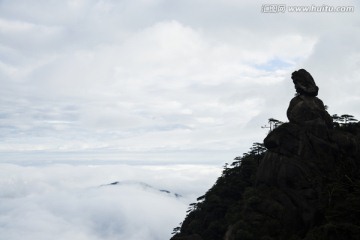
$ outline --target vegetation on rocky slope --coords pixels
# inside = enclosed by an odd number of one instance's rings
[[[180,228],[176,229],[173,240],[280,240],[360,239],[360,126],[357,120],[352,116],[347,114],[330,116],[322,100],[317,97],[319,89],[310,73],[303,69],[291,73],[296,92],[295,96],[290,102],[287,112],[289,122],[283,123],[275,119],[269,119],[270,131],[268,135],[264,140],[264,145],[255,143],[250,151],[239,158],[230,166],[225,166],[223,173],[214,186],[203,196],[198,199],[198,203],[192,204],[188,215]]]
[[[244,240],[275,239],[315,239],[319,240],[326,239],[360,239],[360,162],[358,150],[350,149],[343,149],[339,151],[341,161],[337,161],[331,166],[333,170],[330,175],[325,172],[322,176],[322,171],[327,169],[320,169],[319,176],[322,180],[322,184],[318,198],[320,203],[314,222],[310,227],[304,227],[299,231],[286,231],[282,216],[284,205],[279,199],[284,194],[282,190],[273,186],[257,185],[256,180],[257,173],[260,163],[264,157],[266,150],[263,144],[255,143],[250,150],[241,157],[236,157],[232,165],[225,165],[223,172],[214,185],[202,196],[198,198],[198,202],[190,205],[188,214],[181,227],[175,228],[173,240],[178,239],[201,239],[205,240],[234,239]],[[335,127],[332,131],[334,135],[346,136],[352,139],[359,139],[360,133],[360,124],[356,121],[344,122],[334,119]]]

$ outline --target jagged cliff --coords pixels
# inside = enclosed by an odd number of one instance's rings
[[[173,240],[278,240],[315,239],[321,240],[336,239],[360,239],[360,123],[353,122],[334,123],[332,118],[327,112],[323,103],[317,96],[319,89],[311,75],[304,68],[291,74],[297,94],[291,101],[287,113],[289,122],[282,124],[269,133],[264,142],[265,150],[258,144],[248,153],[241,157],[236,158],[231,167],[226,166],[222,175],[211,189],[203,196],[198,198],[198,203],[192,204],[188,214],[181,227],[175,229]]]

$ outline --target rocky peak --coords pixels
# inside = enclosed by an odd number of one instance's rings
[[[301,69],[293,72],[291,77],[295,86],[296,92],[301,95],[310,96],[314,97],[318,95],[318,91],[319,89],[316,85],[314,80],[310,73],[308,73],[305,69]]]
[[[200,199],[204,200],[196,204],[194,208],[187,216],[179,231],[172,239],[181,240],[221,240],[262,240],[337,239],[360,239],[360,128],[359,123],[344,124],[335,128],[331,117],[326,110],[322,101],[317,97],[319,88],[317,87],[313,78],[306,70],[301,69],[291,74],[297,94],[290,102],[287,112],[288,122],[277,127],[263,140],[267,151],[261,154],[255,153],[246,154],[233,163],[234,168],[225,168],[223,174],[212,188]]]
[[[319,88],[316,85],[314,80],[310,74],[305,69],[300,69],[299,71],[295,71],[292,75],[293,80],[297,94],[290,102],[289,107],[287,111],[287,116],[290,122],[293,123],[302,125],[321,124],[325,124],[329,128],[333,127],[332,120],[330,116],[327,112],[323,103],[319,98],[317,98]]]

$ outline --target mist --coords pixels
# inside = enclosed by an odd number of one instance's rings
[[[67,165],[63,164],[32,166],[25,166],[9,164],[0,164],[0,230],[1,234],[0,239],[12,240],[37,239],[107,240],[117,239],[136,240],[152,240],[169,239],[173,228],[178,226],[185,216],[189,203],[193,202],[209,188],[213,185],[222,168],[214,166],[181,165],[161,166],[99,165]]]

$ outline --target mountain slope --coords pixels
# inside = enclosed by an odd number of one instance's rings
[[[264,140],[265,151],[260,144],[255,144],[250,152],[239,158],[230,167],[226,166],[222,174],[212,188],[203,196],[198,199],[198,203],[192,204],[188,214],[181,227],[175,229],[175,234],[171,240],[259,240],[282,239],[286,240],[307,239],[360,239],[360,124],[355,121],[345,121],[341,123],[335,123],[327,112],[323,103],[317,96],[318,89],[311,75],[306,71],[302,69],[293,73],[292,77],[297,94],[291,101],[287,113],[289,121],[273,129]]]

